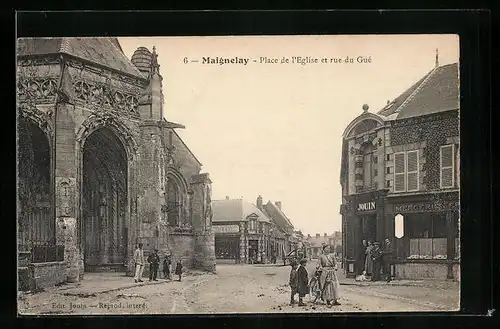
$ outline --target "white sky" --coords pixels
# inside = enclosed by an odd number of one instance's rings
[[[264,200],[281,201],[283,209],[296,227],[306,234],[329,233],[341,229],[341,216],[339,210],[341,202],[340,173],[342,134],[348,123],[361,113],[363,104],[369,104],[371,112],[376,112],[432,69],[435,63],[435,49],[439,48],[439,65],[457,62],[459,57],[458,36],[450,35],[373,35],[363,36],[194,37],[118,38],[125,53],[130,58],[137,47],[144,46],[151,50],[156,45],[165,98],[165,116],[167,120],[184,124],[186,129],[177,131],[192,151],[202,163],[204,172],[209,172],[213,183],[213,199],[241,198],[254,203],[258,194],[262,195]],[[250,62],[245,66],[236,64],[218,65],[201,65],[201,56],[235,57],[257,59],[262,56],[277,58],[296,56],[321,58],[371,56],[372,64],[310,64],[303,66],[296,64],[261,64]],[[183,64],[183,57],[199,59],[200,63]]]

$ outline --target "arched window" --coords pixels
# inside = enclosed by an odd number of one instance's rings
[[[168,224],[171,226],[179,226],[180,222],[181,207],[182,207],[180,191],[179,187],[176,181],[170,177],[167,181],[167,214]]]
[[[190,226],[190,209],[189,211],[190,201],[188,195],[188,188],[183,176],[172,168],[170,168],[167,174],[166,192],[167,210],[166,218],[169,226],[173,227],[186,226]]]
[[[363,185],[364,189],[372,189],[375,181],[374,177],[376,176],[376,162],[375,157],[373,153],[375,149],[371,143],[366,143],[362,145],[362,153],[364,158],[363,161]]]

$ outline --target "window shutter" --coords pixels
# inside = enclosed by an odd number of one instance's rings
[[[449,188],[454,187],[454,149],[453,145],[447,145],[441,146],[440,153],[440,166],[441,170],[440,175],[440,184],[441,188]]]
[[[409,151],[407,154],[407,191],[418,191],[419,187],[419,163],[418,154],[419,154],[418,150],[414,150],[416,151]]]
[[[406,186],[405,177],[405,155],[404,151],[399,153],[395,153],[394,156],[394,191],[396,192],[400,192],[405,191]]]

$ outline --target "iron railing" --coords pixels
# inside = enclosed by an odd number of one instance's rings
[[[64,245],[45,245],[41,244],[39,245],[33,245],[31,249],[31,259],[32,263],[60,262],[64,260]]]

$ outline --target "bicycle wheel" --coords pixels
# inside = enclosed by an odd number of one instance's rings
[[[317,279],[316,278],[312,278],[309,285],[310,289],[309,294],[311,300],[314,301],[320,298],[321,296],[319,287],[319,283]]]

